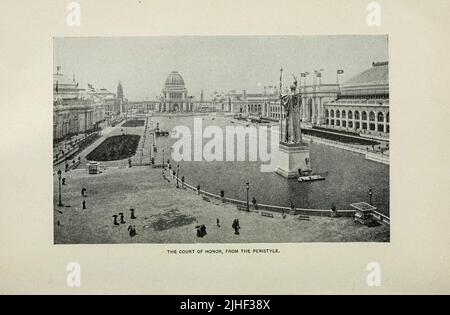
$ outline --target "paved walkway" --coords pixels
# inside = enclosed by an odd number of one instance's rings
[[[134,167],[130,168],[110,168],[98,175],[89,175],[86,170],[80,169],[65,173],[67,184],[62,189],[62,202],[70,207],[55,207],[54,216],[55,243],[223,243],[258,242],[304,242],[389,241],[389,227],[383,225],[371,228],[355,223],[350,218],[336,218],[310,217],[310,221],[301,221],[295,216],[288,215],[284,220],[280,214],[274,213],[274,218],[264,217],[257,213],[249,213],[237,210],[235,206],[203,201],[201,197],[189,191],[176,188],[174,182],[170,183],[163,179],[161,170],[148,167]],[[205,223],[208,235],[202,238],[197,238],[195,226]],[[124,213],[126,223],[117,226],[113,224],[113,214]],[[240,235],[235,235],[231,225],[237,217],[241,223]],[[87,187],[86,210],[82,209],[81,187]],[[138,235],[130,238],[127,229],[129,224],[135,225]],[[55,175],[54,205],[57,204],[58,192],[57,179]],[[131,220],[129,208],[134,208],[137,219]],[[220,227],[215,223],[218,217],[220,222]]]

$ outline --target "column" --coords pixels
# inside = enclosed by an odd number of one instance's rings
[[[365,110],[360,110],[360,130],[363,130],[363,123],[362,116],[363,118],[362,112]]]
[[[355,126],[355,110],[352,110],[352,127],[354,130]]]
[[[323,98],[319,97],[316,99],[318,100],[317,109],[317,116],[316,123],[317,125],[321,125],[323,116],[322,103],[322,99]]]
[[[374,132],[373,130],[374,134],[378,134],[378,112],[374,110],[375,116],[375,129]]]
[[[311,124],[314,125],[316,121],[317,115],[317,98],[315,95],[313,98],[312,107],[312,111]]]

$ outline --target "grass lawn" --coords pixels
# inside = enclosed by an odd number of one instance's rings
[[[128,120],[121,126],[124,127],[141,127],[145,125],[145,121],[143,120]]]
[[[139,135],[119,135],[117,136],[112,136],[107,138],[98,146],[86,156],[87,160],[96,161],[111,161],[124,159],[130,157],[134,155],[137,149],[139,143],[140,137]]]

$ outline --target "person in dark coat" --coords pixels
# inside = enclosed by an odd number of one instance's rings
[[[201,226],[198,225],[194,228],[196,228],[196,233],[197,237],[202,237],[201,232],[201,228],[200,230]]]
[[[256,211],[257,208],[256,204],[257,202],[257,201],[255,197],[253,197],[252,202],[253,206]]]
[[[82,205],[82,209],[87,209],[86,206],[86,202],[87,201],[83,200]]]
[[[206,235],[207,234],[206,230],[206,226],[204,225],[201,226],[201,231],[202,237]]]
[[[117,217],[119,216],[116,215],[111,216],[115,219],[114,220],[113,224],[115,225],[119,225],[118,221],[117,223]]]
[[[134,232],[132,224],[131,226],[130,224],[128,228],[129,234],[129,236],[132,237],[134,236]]]
[[[127,222],[125,222],[123,213],[119,213],[120,219],[120,224],[124,224]]]

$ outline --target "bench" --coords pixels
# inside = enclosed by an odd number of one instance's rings
[[[266,217],[270,217],[273,218],[274,217],[273,214],[274,213],[266,212],[261,211],[261,215]]]
[[[310,220],[309,216],[305,215],[300,215],[302,214],[298,215],[297,219],[299,220],[303,220],[308,221]]]
[[[206,197],[207,196],[202,196],[202,200],[207,202],[211,202],[210,198]]]

